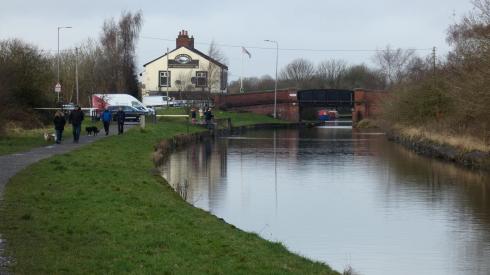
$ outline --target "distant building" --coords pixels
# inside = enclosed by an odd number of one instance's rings
[[[200,92],[223,93],[227,91],[227,83],[228,67],[194,48],[194,36],[189,37],[187,31],[181,30],[176,40],[176,48],[165,54],[143,65],[145,69],[142,75],[143,89],[143,95],[149,95],[167,92],[167,86],[169,92]]]

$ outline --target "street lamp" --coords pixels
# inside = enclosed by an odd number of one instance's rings
[[[273,40],[263,40],[266,42],[275,43],[276,45],[276,61],[275,76],[275,80],[274,99],[274,108],[273,117],[276,118],[277,118],[277,87],[278,79],[277,75],[278,63],[278,42]]]
[[[60,79],[60,52],[59,48],[60,34],[60,29],[69,28],[73,28],[70,26],[59,26],[57,27],[57,31],[58,37],[57,35],[58,41],[57,39],[58,48],[57,53],[58,51],[57,74],[57,82],[59,85]],[[58,103],[59,101],[59,91],[58,93]]]

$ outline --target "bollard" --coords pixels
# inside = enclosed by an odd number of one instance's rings
[[[143,129],[145,128],[145,115],[141,115],[140,118],[140,128]]]

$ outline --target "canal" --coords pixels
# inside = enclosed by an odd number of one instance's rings
[[[488,174],[472,171],[447,163],[419,156],[387,140],[383,133],[375,131],[360,131],[346,127],[321,127],[306,129],[254,130],[190,146],[185,150],[174,153],[165,164],[160,167],[162,175],[189,203],[208,211],[243,230],[256,233],[266,239],[283,243],[289,250],[312,259],[325,262],[341,272],[347,265],[364,274],[490,274],[490,178]]]

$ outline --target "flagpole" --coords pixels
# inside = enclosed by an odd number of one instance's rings
[[[241,67],[240,84],[240,93],[243,93],[243,70],[244,64],[242,63],[244,63],[243,59],[244,53],[242,48],[241,55]]]

